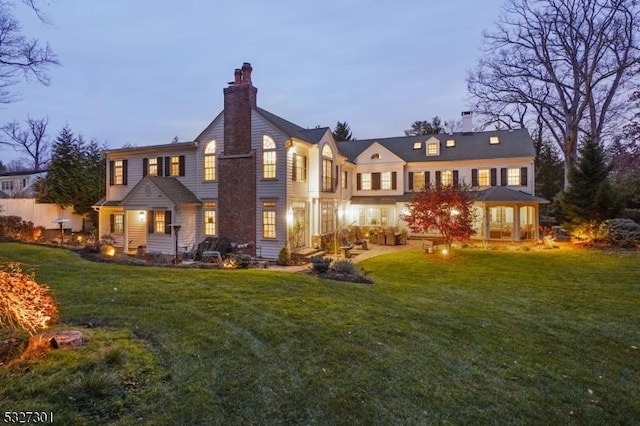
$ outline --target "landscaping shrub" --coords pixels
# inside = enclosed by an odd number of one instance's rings
[[[621,218],[606,220],[601,226],[600,232],[604,239],[610,243],[620,247],[634,247],[635,245],[640,243],[640,225],[631,219]]]
[[[21,329],[33,334],[44,328],[48,325],[57,322],[58,316],[58,310],[47,286],[39,285],[32,274],[25,274],[16,263],[0,264],[0,327],[7,329]]]
[[[354,263],[347,259],[340,259],[333,263],[332,269],[337,272],[347,274],[359,274],[360,270]]]
[[[26,242],[30,242],[37,241],[42,235],[44,228],[42,227],[37,227],[31,222],[24,221],[20,216],[0,216],[0,238],[2,238]]]
[[[291,257],[288,249],[286,246],[282,247],[279,253],[276,263],[278,265],[284,266],[289,265],[291,261]]]
[[[320,273],[324,273],[328,271],[332,261],[330,258],[326,258],[321,256],[314,256],[310,258],[310,259],[312,263],[312,268],[315,272]]]

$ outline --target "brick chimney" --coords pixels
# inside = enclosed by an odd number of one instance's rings
[[[253,87],[251,79],[252,66],[248,63],[244,63],[241,68],[234,71],[234,80],[223,90],[224,96],[224,134],[222,151],[218,156],[218,204],[217,208],[219,227],[219,236],[228,238],[235,243],[252,243],[255,256],[256,228],[256,153],[251,144],[252,138],[251,114],[256,105],[257,88]]]
[[[472,133],[473,131],[473,115],[472,111],[463,111],[461,115],[462,115],[462,133]]]

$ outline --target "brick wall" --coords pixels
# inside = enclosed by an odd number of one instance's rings
[[[229,238],[232,242],[243,243],[251,242],[255,247],[256,237],[256,155],[251,146],[251,111],[256,105],[257,88],[253,87],[251,80],[251,64],[244,63],[241,69],[235,69],[234,82],[224,89],[224,136],[222,152],[218,157],[218,177],[219,185],[218,206],[219,236]]]

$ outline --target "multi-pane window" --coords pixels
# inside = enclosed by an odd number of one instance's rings
[[[384,190],[388,190],[392,189],[392,173],[390,172],[382,172],[381,175],[381,189]]]
[[[372,177],[371,173],[362,173],[361,176],[361,190],[371,190],[372,188]]]
[[[262,217],[263,221],[262,228],[262,234],[263,238],[276,239],[276,202],[272,201],[264,201],[263,204],[263,208]]]
[[[448,186],[453,184],[453,174],[451,170],[445,170],[441,172],[441,184],[444,186]]]
[[[499,144],[499,137],[497,136],[490,136],[489,141],[490,144]]]
[[[203,172],[205,181],[214,181],[216,178],[216,141],[212,139],[207,145],[204,152],[203,166],[204,168]]]
[[[446,143],[446,147],[454,147],[455,145],[455,139],[447,139]]]
[[[425,185],[425,172],[413,172],[413,190],[416,191],[421,191],[424,189]]]
[[[490,170],[488,169],[479,169],[478,172],[478,186],[484,187],[486,186],[490,186]]]
[[[435,156],[439,154],[439,143],[437,142],[431,142],[427,143],[427,155],[430,156]]]
[[[334,210],[332,201],[323,201],[321,204],[321,233],[326,233],[334,231]]]
[[[13,190],[14,184],[13,186],[13,181],[2,181],[1,186],[2,190],[6,191],[11,190]]]
[[[113,167],[114,174],[113,178],[115,186],[116,185],[123,185],[124,183],[124,169],[123,160],[115,160],[114,163],[114,169]]]
[[[306,181],[307,173],[307,164],[306,157],[296,153],[293,153],[292,160],[292,180],[298,182],[302,182]]]
[[[113,216],[113,220],[112,233],[117,234],[123,234],[124,232],[124,214],[120,213],[121,214],[114,214]]]
[[[149,158],[148,161],[148,175],[155,176],[159,175],[158,174],[158,158]]]
[[[323,163],[322,180],[322,191],[329,192],[333,191],[333,162],[331,159],[323,158],[322,165]]]
[[[209,202],[204,202],[204,231],[205,235],[212,236],[216,234],[216,203],[212,201],[207,201]]]
[[[520,168],[508,168],[507,173],[507,184],[510,186],[516,186],[520,185]]]
[[[276,178],[276,145],[274,141],[270,136],[264,135],[263,138],[263,179],[272,179]]]
[[[170,162],[170,171],[171,169],[170,175],[173,176],[177,176],[181,175],[180,170],[180,157],[178,156],[172,156]]]
[[[154,229],[155,233],[164,233],[166,229],[166,216],[165,211],[154,211]]]

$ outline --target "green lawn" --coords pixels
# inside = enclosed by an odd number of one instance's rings
[[[28,410],[53,411],[57,424],[428,424],[638,424],[640,417],[640,255],[636,253],[605,253],[562,249],[534,252],[459,250],[449,259],[416,251],[371,258],[361,263],[375,281],[375,286],[318,280],[310,276],[264,270],[224,271],[122,266],[87,262],[69,251],[24,245],[0,243],[0,262],[18,261],[36,272],[38,282],[49,284],[58,302],[64,327],[81,328],[91,339],[81,350],[54,351],[39,361],[20,362],[0,369],[0,412]]]

